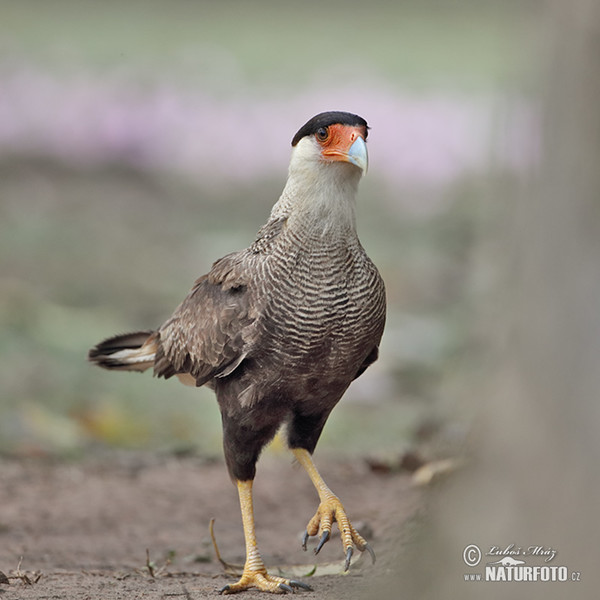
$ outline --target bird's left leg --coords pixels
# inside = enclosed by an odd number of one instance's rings
[[[295,587],[311,591],[310,586],[300,582],[268,574],[257,545],[255,530],[252,494],[253,480],[239,481],[237,482],[246,548],[246,560],[241,578],[235,583],[226,585],[220,590],[220,594],[228,594],[243,591],[253,587],[265,592],[280,593],[293,592]]]
[[[330,489],[320,475],[314,463],[310,452],[303,448],[291,448],[297,460],[307,472],[319,495],[320,503],[316,513],[307,525],[303,540],[303,546],[305,550],[308,537],[320,534],[319,542],[315,550],[315,554],[319,552],[325,543],[329,540],[333,522],[337,522],[341,535],[342,543],[346,557],[344,570],[348,571],[354,547],[361,551],[367,550],[375,563],[375,553],[363,537],[356,530],[347,517],[345,509],[341,502]]]

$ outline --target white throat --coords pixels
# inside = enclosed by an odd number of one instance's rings
[[[271,219],[286,217],[290,226],[305,228],[309,227],[314,233],[328,235],[338,233],[347,234],[356,230],[355,215],[356,196],[358,184],[363,172],[357,167],[347,162],[331,162],[322,160],[320,153],[313,140],[309,138],[303,138],[293,149],[290,163],[288,179],[280,198],[272,209]]]

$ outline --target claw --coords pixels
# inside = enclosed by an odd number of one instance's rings
[[[290,583],[289,583],[292,588],[299,588],[308,591],[313,591],[312,587],[302,582],[293,580],[290,580]]]
[[[371,546],[367,543],[365,546],[364,550],[367,550],[371,556],[372,562],[374,565],[376,561],[376,556],[374,551]]]
[[[305,531],[302,537],[302,547],[304,551],[307,551],[307,544],[309,537],[309,535],[307,531]]]
[[[293,593],[294,592],[293,588],[288,585],[284,583],[279,583],[279,585],[278,587],[285,593],[289,592]]]
[[[219,595],[221,595],[230,589],[230,585],[228,584],[226,585],[218,591]]]
[[[352,547],[348,547],[346,554],[345,564],[344,571],[348,571],[350,566],[351,559],[353,554],[353,549]]]
[[[322,532],[322,534],[318,544],[314,551],[315,554],[318,554],[322,548],[325,543],[329,540],[331,531],[327,530]]]

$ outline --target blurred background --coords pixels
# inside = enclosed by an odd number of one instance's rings
[[[386,456],[400,452],[417,438],[442,429],[450,441],[462,438],[471,418],[455,392],[457,375],[477,378],[482,366],[472,311],[492,287],[500,255],[478,259],[486,228],[506,206],[490,192],[501,184],[508,194],[537,163],[539,152],[539,110],[536,102],[543,45],[543,12],[540,2],[423,1],[383,2],[175,2],[2,2],[0,25],[0,452],[71,455],[104,446],[194,450],[220,456],[220,417],[211,393],[132,374],[110,374],[86,364],[87,348],[113,333],[159,326],[198,277],[221,255],[249,245],[285,183],[292,135],[310,116],[325,110],[348,110],[366,117],[372,129],[369,139],[370,171],[361,186],[358,211],[360,237],[388,284],[389,318],[379,363],[354,384],[325,431],[320,449]]]

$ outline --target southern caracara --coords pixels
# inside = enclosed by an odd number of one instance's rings
[[[240,581],[224,586],[221,593],[233,593],[252,587],[278,594],[308,585],[268,574],[256,543],[252,501],[252,486],[259,454],[281,426],[285,424],[289,448],[311,478],[321,500],[316,513],[307,525],[303,547],[309,536],[320,535],[316,553],[330,537],[333,521],[339,524],[347,571],[354,548],[374,555],[369,545],[350,523],[342,503],[324,483],[311,457],[329,414],[352,381],[376,360],[385,320],[385,290],[381,277],[359,242],[355,222],[355,199],[359,180],[367,168],[367,123],[361,116],[343,112],[325,112],[309,120],[294,136],[287,183],[269,218],[249,248],[228,255],[215,262],[210,271],[196,281],[187,297],[158,330],[116,336],[100,343],[89,352],[89,360],[102,367],[115,370],[144,371],[151,368],[156,376],[169,378],[175,375],[185,382],[214,389],[222,416],[224,453],[228,470],[238,489],[246,546],[246,561]]]

